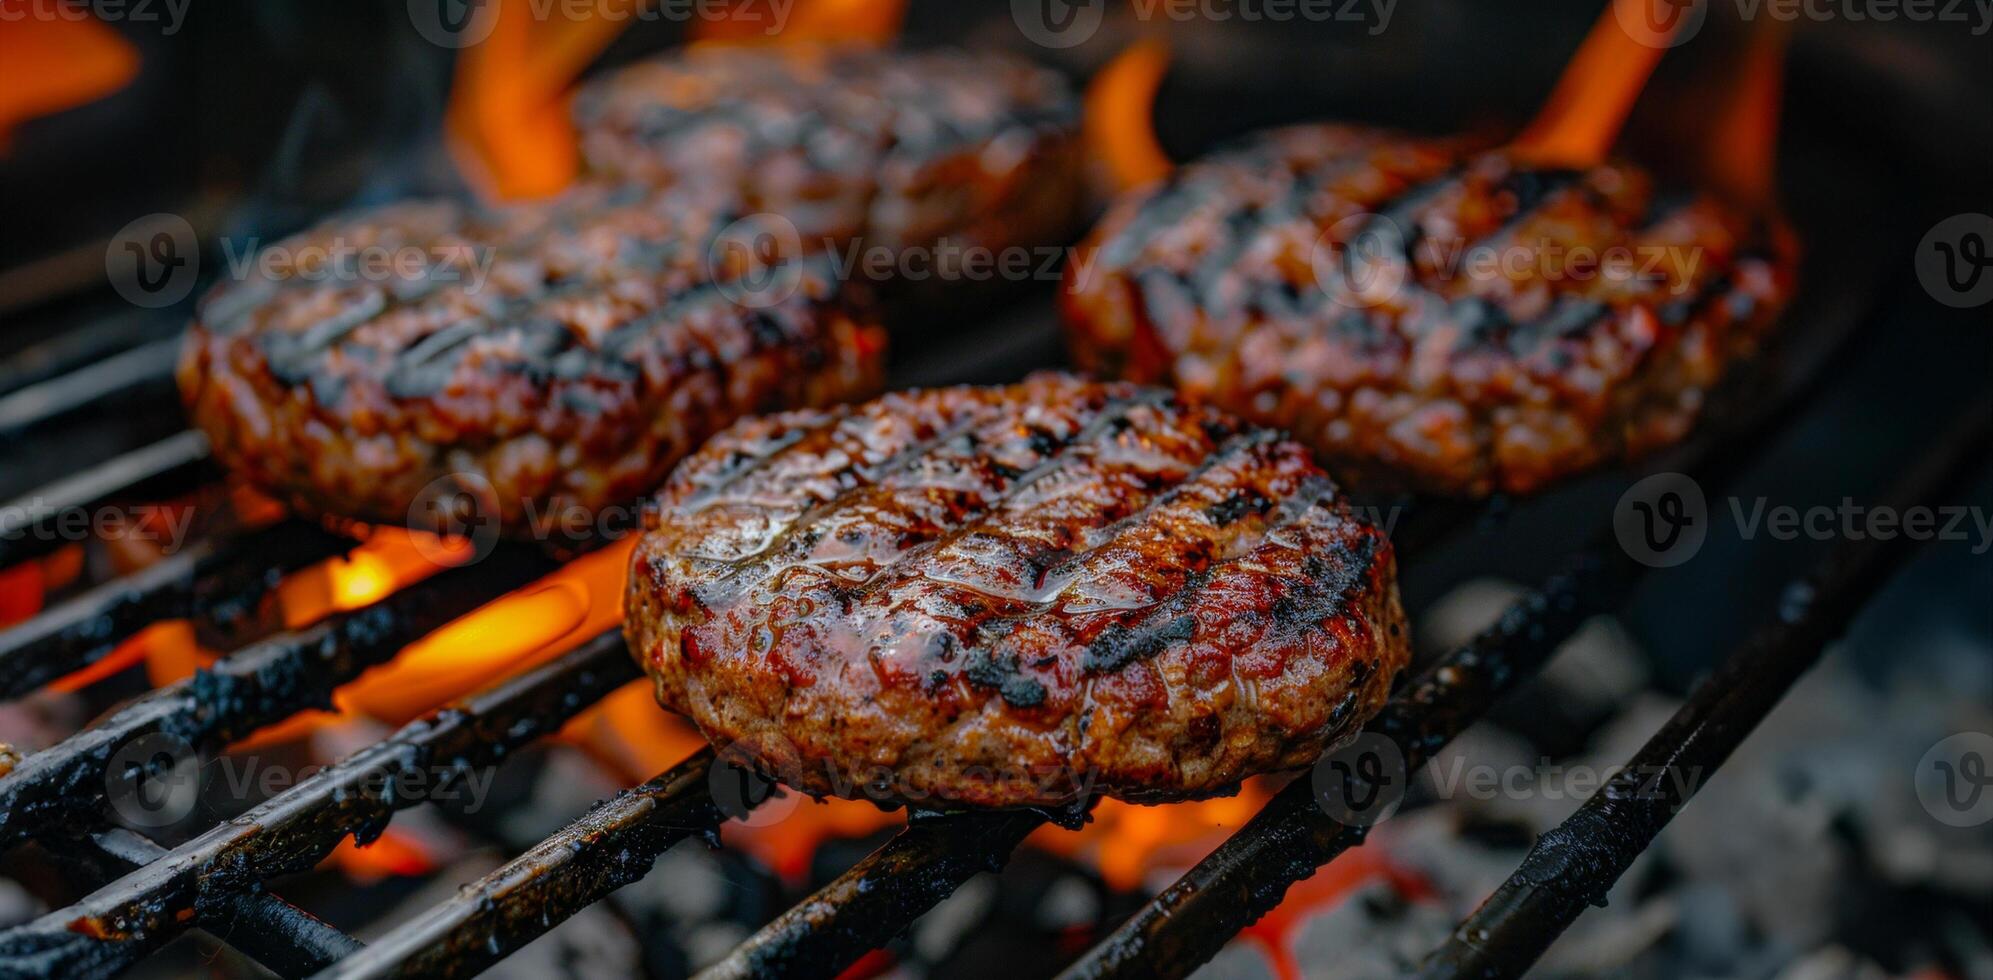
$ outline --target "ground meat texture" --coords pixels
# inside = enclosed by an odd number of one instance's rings
[[[750,209],[785,216],[805,237],[864,242],[891,251],[946,241],[960,248],[1063,244],[1077,228],[1082,185],[1077,102],[1062,76],[1006,55],[945,50],[905,52],[858,47],[699,45],[620,69],[585,87],[574,104],[586,166],[596,173],[658,182],[725,181],[744,194]]]
[[[1303,446],[1209,408],[1189,407],[1164,390],[1042,374],[1015,386],[914,391],[829,411],[801,411],[738,423],[685,462],[669,480],[633,556],[625,630],[663,705],[690,717],[710,740],[804,791],[939,806],[1067,805],[1081,792],[1154,802],[1223,792],[1251,773],[1304,766],[1378,710],[1408,653],[1391,546],[1384,533],[1358,519]]]
[[[1691,427],[1710,389],[1733,361],[1752,352],[1792,290],[1791,254],[1772,227],[1704,197],[1657,194],[1649,174],[1617,162],[1584,170],[1543,170],[1462,141],[1422,139],[1376,130],[1317,125],[1274,130],[1190,166],[1113,207],[1069,271],[1062,302],[1071,347],[1082,366],[1107,375],[1176,385],[1184,395],[1296,433],[1338,474],[1363,485],[1467,495],[1533,491],[1567,474],[1674,442]]]
[[[796,278],[794,291],[738,292],[709,258],[711,237],[736,215],[716,200],[644,188],[582,186],[550,202],[487,211],[444,202],[404,203],[334,219],[261,253],[247,276],[221,284],[203,300],[184,349],[177,376],[193,422],[210,436],[216,458],[245,481],[307,512],[450,531],[490,518],[514,536],[593,536],[662,482],[672,465],[707,437],[743,415],[867,396],[881,384],[880,333],[815,264]]]

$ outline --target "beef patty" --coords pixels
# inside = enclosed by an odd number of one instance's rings
[[[1580,170],[1535,169],[1495,150],[1368,129],[1314,125],[1272,131],[1192,165],[1111,209],[1070,271],[1062,300],[1071,346],[1084,367],[1131,380],[1174,383],[1185,395],[1294,432],[1353,482],[1472,495],[1532,491],[1566,474],[1678,440],[1692,424],[1709,390],[1732,361],[1752,351],[1791,291],[1791,258],[1768,225],[1702,196],[1659,196],[1648,173],[1619,162]]]
[[[1009,387],[963,387],[892,394],[867,404],[744,420],[710,442],[671,475],[633,555],[625,630],[663,705],[691,717],[707,738],[805,792],[890,799],[928,805],[1066,805],[1080,793],[1158,801],[1223,791],[1251,773],[1306,765],[1378,710],[1409,654],[1391,547],[1384,533],[1358,519],[1303,446],[1209,408],[1188,407],[1164,390],[1043,374]]]
[[[574,106],[586,166],[597,174],[656,182],[725,181],[743,194],[750,210],[782,215],[805,237],[844,244],[856,239],[889,251],[947,241],[963,248],[1063,244],[1077,227],[1082,188],[1077,101],[1061,75],[1005,55],[944,50],[904,52],[859,47],[700,45],[625,67],[584,87]],[[885,281],[901,270],[860,268],[860,274]]]
[[[200,306],[177,372],[185,403],[222,463],[248,482],[308,512],[460,532],[490,520],[516,536],[592,536],[629,503],[656,489],[675,462],[713,433],[744,414],[832,402],[876,393],[881,377],[881,338],[824,273],[809,262],[760,268],[752,290],[711,259],[713,235],[736,214],[716,201],[678,191],[585,186],[547,202],[487,211],[444,202],[405,203],[334,219],[258,254],[248,275],[213,289]]]

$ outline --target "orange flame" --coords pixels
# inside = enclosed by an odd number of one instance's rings
[[[366,673],[334,694],[334,704],[344,711],[361,713],[398,724],[504,676],[535,666],[620,623],[625,573],[634,539],[628,539],[578,559],[537,582],[483,606],[406,648],[390,663]]]
[[[489,30],[488,36],[459,53],[446,121],[450,147],[461,171],[480,193],[500,200],[552,195],[573,181],[579,170],[581,156],[568,112],[569,86],[642,6],[641,0],[623,0],[619,11],[605,9],[612,0],[576,12],[571,5],[554,4],[547,20],[537,20],[533,0],[500,0],[482,5],[475,16],[490,22],[475,21],[468,29],[473,36]]]
[[[691,34],[699,42],[754,43],[792,43],[804,42],[885,44],[899,35],[905,15],[905,0],[799,0],[785,22],[773,21],[770,6],[759,0],[736,0],[724,17],[699,21]]]
[[[1086,90],[1083,118],[1083,135],[1088,151],[1109,188],[1120,192],[1161,179],[1174,167],[1159,143],[1152,123],[1156,96],[1171,59],[1169,49],[1162,40],[1148,37],[1128,47],[1096,75]]]
[[[1588,34],[1535,119],[1513,142],[1509,149],[1520,158],[1545,166],[1581,168],[1603,162],[1633,105],[1664,51],[1666,42],[1686,19],[1678,16],[1651,36],[1636,38],[1624,26],[1646,16],[1650,0],[1613,0]]]
[[[127,85],[137,74],[140,59],[135,48],[115,32],[96,20],[33,16],[0,18],[0,152],[8,148],[14,128],[23,121],[93,102]]]
[[[462,173],[479,193],[495,199],[520,199],[552,195],[573,182],[582,167],[579,148],[568,110],[573,83],[628,23],[637,18],[646,0],[599,0],[580,9],[556,3],[544,19],[535,0],[499,0],[481,7],[467,33],[484,38],[460,51],[446,117],[448,143]],[[771,8],[761,3],[735,5],[726,17],[700,21],[693,35],[705,41],[852,42],[885,43],[897,34],[904,14],[904,0],[796,0],[785,23],[768,24]]]
[[[286,577],[277,590],[285,627],[294,629],[317,621],[332,613],[348,611],[369,605],[397,590],[472,557],[473,548],[470,542],[401,528],[384,526],[365,530],[365,540],[346,555],[309,566]]]
[[[1710,140],[1707,165],[1710,183],[1739,203],[1767,208],[1773,202],[1776,151],[1786,49],[1790,34],[1788,24],[1769,18],[1753,30],[1733,88],[1735,95],[1718,116]]]

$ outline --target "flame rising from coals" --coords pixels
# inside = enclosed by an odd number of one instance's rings
[[[1157,138],[1153,121],[1155,99],[1170,61],[1169,47],[1159,39],[1148,38],[1130,45],[1105,66],[1088,85],[1084,99],[1083,135],[1088,154],[1098,171],[1097,177],[1110,191],[1124,191],[1160,180],[1174,168]]]
[[[137,75],[140,63],[137,50],[112,29],[91,18],[14,16],[0,18],[0,153],[8,149],[14,128],[25,121],[93,102],[123,88]]]
[[[573,182],[581,170],[581,155],[568,110],[574,82],[641,10],[646,0],[602,0],[574,10],[575,5],[543,5],[531,0],[496,0],[481,6],[468,33],[485,38],[459,52],[446,118],[448,144],[462,174],[481,195],[499,200],[551,196]],[[764,19],[772,14],[765,3],[735,3],[727,17],[697,22],[693,35],[701,43],[885,43],[897,36],[904,14],[904,0],[796,0],[785,22],[770,26]]]

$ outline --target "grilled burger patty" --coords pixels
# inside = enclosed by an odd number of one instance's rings
[[[404,203],[335,219],[260,253],[248,277],[222,284],[204,299],[185,346],[177,377],[193,421],[211,437],[217,459],[250,483],[305,510],[446,531],[493,518],[514,535],[588,534],[609,508],[653,491],[676,461],[740,415],[870,395],[881,383],[881,337],[817,272],[799,277],[786,298],[774,288],[744,294],[723,286],[726,270],[709,263],[711,237],[735,212],[684,192],[584,186],[549,202],[487,211],[441,202]]]
[[[1728,364],[1753,350],[1791,291],[1792,269],[1765,226],[1705,198],[1657,196],[1649,174],[1620,163],[1580,171],[1531,168],[1498,151],[1368,129],[1313,124],[1274,131],[1182,169],[1164,183],[1114,206],[1070,271],[1062,300],[1070,343],[1080,364],[1108,375],[1175,384],[1185,395],[1297,433],[1337,472],[1358,481],[1467,495],[1531,491],[1572,472],[1673,442],[1685,433]]]
[[[987,247],[1063,243],[1076,226],[1082,186],[1076,99],[1060,75],[1007,56],[956,51],[894,52],[861,47],[701,45],[626,67],[586,86],[576,99],[575,114],[587,167],[598,174],[658,182],[722,180],[740,189],[752,211],[773,212],[793,222],[805,238],[857,239],[894,250],[942,240]]]
[[[634,554],[626,612],[628,640],[665,706],[691,717],[707,737],[802,791],[932,804],[1063,805],[1086,793],[1155,801],[1222,791],[1250,773],[1306,765],[1378,710],[1408,654],[1390,542],[1357,518],[1303,446],[1209,408],[1189,407],[1162,390],[1043,374],[1009,387],[963,387],[892,394],[867,404],[745,420],[716,437],[671,475]]]

